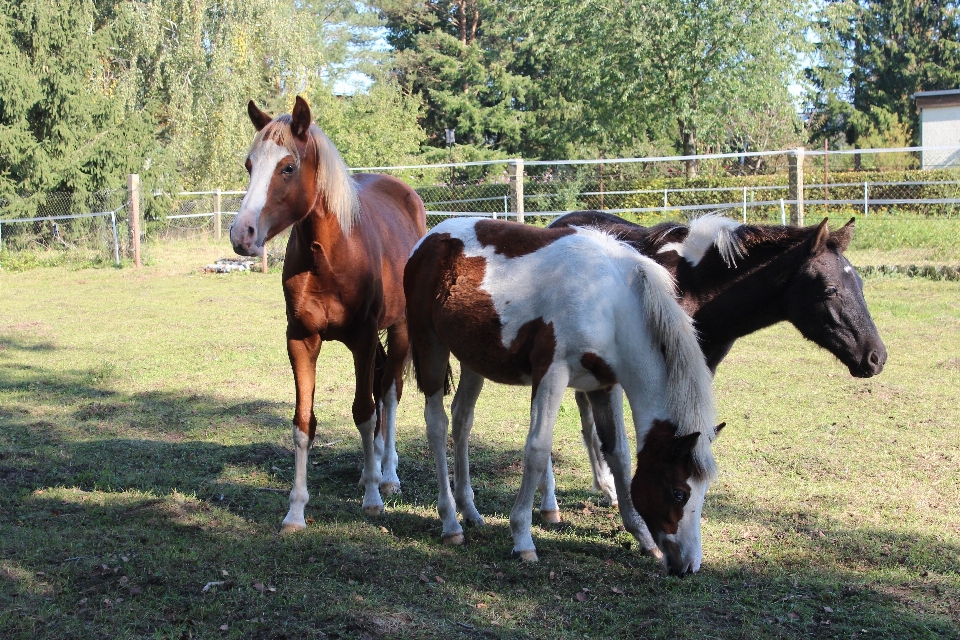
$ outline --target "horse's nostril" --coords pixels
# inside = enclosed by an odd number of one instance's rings
[[[252,226],[248,226],[247,231],[247,232],[249,235],[254,236],[255,234],[255,230]]]
[[[869,363],[873,366],[880,366],[880,356],[877,351],[873,351],[869,354],[868,359]]]

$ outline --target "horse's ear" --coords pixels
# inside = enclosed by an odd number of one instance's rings
[[[252,99],[248,103],[248,114],[252,123],[257,131],[261,130],[273,119],[267,114],[259,109]]]
[[[851,218],[844,226],[831,234],[831,240],[842,253],[847,249],[851,242],[855,228],[855,218]]]
[[[674,461],[679,461],[693,450],[696,445],[701,432],[695,432],[690,434],[674,438],[671,448],[669,458]]]
[[[307,102],[298,95],[292,113],[292,117],[291,128],[294,135],[301,140],[306,140],[310,125],[312,116]]]
[[[824,218],[823,220],[816,228],[813,235],[810,240],[809,250],[810,256],[816,256],[823,252],[825,249],[830,236],[829,230],[827,226],[828,218]]]
[[[726,426],[726,422],[722,422],[715,427],[715,432],[714,437],[716,438],[719,434],[722,429]]]

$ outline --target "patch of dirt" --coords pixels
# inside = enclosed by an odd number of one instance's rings
[[[348,629],[365,632],[364,634],[374,638],[394,636],[399,633],[414,620],[411,615],[403,613],[396,613],[388,615],[370,613],[358,615],[354,617],[352,623],[348,625]]]
[[[960,358],[955,357],[942,362],[938,363],[937,367],[947,370],[951,370],[951,371],[960,369]]]

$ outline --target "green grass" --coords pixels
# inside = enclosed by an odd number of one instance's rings
[[[519,483],[521,453],[528,417],[529,390],[489,384],[480,399],[472,442],[476,500],[489,525],[468,531],[464,548],[441,546],[434,472],[422,422],[422,398],[409,386],[399,409],[400,496],[389,498],[385,515],[371,519],[361,513],[359,438],[350,418],[352,379],[349,355],[340,344],[325,344],[319,362],[317,446],[311,453],[307,531],[281,540],[275,535],[286,508],[292,465],[290,429],[294,390],[284,347],[284,314],[278,274],[203,275],[197,269],[229,250],[204,243],[154,247],[150,267],[134,269],[37,269],[0,277],[0,638],[158,638],[487,637],[960,638],[960,406],[960,288],[957,283],[893,277],[866,279],[866,296],[891,356],[881,377],[853,380],[838,362],[782,325],[739,341],[715,380],[721,417],[729,424],[715,448],[722,473],[706,498],[703,570],[682,580],[665,576],[655,561],[639,556],[615,514],[592,492],[572,395],[563,400],[554,449],[563,527],[534,527],[542,562],[533,566],[511,561],[507,516]]]

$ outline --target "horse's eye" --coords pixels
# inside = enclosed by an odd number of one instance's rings
[[[293,174],[295,169],[295,165],[291,164],[288,164],[283,168],[281,172],[282,174],[287,175]]]
[[[686,502],[687,498],[687,494],[682,490],[674,489],[673,492],[673,496],[675,500],[678,504],[682,504]]]
[[[827,287],[824,293],[825,296],[830,297],[836,296],[838,292],[838,288],[835,286],[830,286],[828,287]]]

